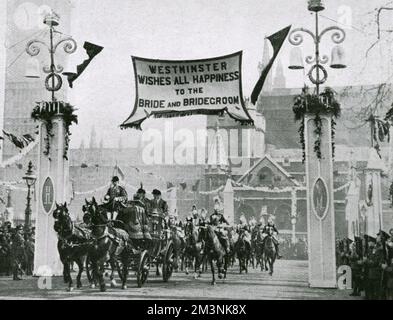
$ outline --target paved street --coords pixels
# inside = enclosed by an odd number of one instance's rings
[[[39,290],[37,284],[37,278],[30,278],[23,281],[15,282],[8,278],[0,278],[0,299],[112,299],[116,300],[123,299],[200,299],[327,299],[353,299],[348,296],[350,292],[331,289],[310,289],[307,284],[307,262],[291,261],[277,261],[275,273],[271,278],[267,273],[252,269],[247,275],[241,275],[237,272],[237,268],[230,271],[225,281],[219,280],[215,287],[210,285],[211,278],[210,274],[203,274],[201,279],[195,280],[191,275],[187,276],[183,273],[175,273],[169,283],[163,283],[159,277],[151,276],[144,288],[137,288],[135,278],[130,279],[128,289],[123,291],[120,287],[114,289],[108,288],[107,293],[101,293],[97,290],[86,288],[72,292],[67,292],[61,278],[54,278],[52,290]]]

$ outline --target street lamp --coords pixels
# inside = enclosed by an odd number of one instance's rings
[[[306,33],[313,39],[315,47],[314,56],[307,56],[304,61],[311,66],[308,75],[310,80],[316,87],[316,92],[319,97],[320,86],[327,81],[328,75],[326,68],[324,67],[329,61],[329,56],[320,54],[320,44],[324,35],[331,31],[334,31],[331,38],[336,45],[332,50],[331,54],[330,65],[331,68],[340,69],[346,67],[344,60],[345,56],[343,48],[339,45],[345,40],[346,35],[344,30],[336,26],[329,27],[320,32],[319,27],[319,12],[325,9],[323,1],[319,0],[308,0],[308,10],[315,13],[315,33],[305,28],[299,28],[295,29],[290,33],[289,38],[290,43],[296,47],[301,45],[304,39],[302,33]],[[300,48],[293,48],[290,55],[290,64],[289,69],[295,70],[298,69],[304,69],[302,54]]]
[[[59,46],[63,44],[64,53],[71,54],[77,50],[77,42],[71,37],[66,37],[55,42],[54,35],[63,34],[55,29],[59,24],[60,17],[53,11],[45,16],[44,23],[49,27],[50,35],[50,40],[49,45],[41,40],[36,39],[29,41],[26,47],[26,51],[32,58],[38,56],[40,52],[40,44],[48,49],[50,56],[50,65],[43,68],[44,73],[48,74],[45,80],[45,86],[46,90],[50,91],[52,95],[52,102],[56,102],[55,96],[55,92],[59,91],[62,88],[63,82],[61,75],[60,75],[64,70],[63,66],[55,63],[55,54]],[[27,62],[26,71],[26,77],[31,78],[38,78],[39,76],[37,72],[38,62],[34,59]]]
[[[328,73],[325,65],[329,63],[331,68],[346,68],[344,61],[344,51],[340,45],[345,39],[346,35],[344,30],[336,26],[332,26],[320,31],[319,20],[319,12],[323,11],[325,7],[321,0],[308,0],[308,10],[315,15],[315,30],[311,31],[304,28],[296,28],[289,35],[289,42],[295,47],[291,53],[291,62],[290,69],[304,69],[304,62],[311,66],[307,74],[309,79],[316,87],[315,93],[310,95],[305,87],[302,94],[297,98],[293,109],[296,115],[296,119],[303,121],[299,130],[304,151],[307,185],[308,248],[309,254],[309,287],[328,288],[337,288],[336,260],[335,248],[330,244],[334,242],[335,236],[333,170],[334,136],[332,130],[340,108],[339,103],[335,103],[333,90],[327,90],[322,94],[319,87],[328,80]],[[303,60],[299,47],[303,42],[303,34],[309,35],[314,43],[314,53]],[[336,44],[331,53],[331,57],[320,53],[320,45],[324,36],[332,31],[331,40]],[[314,148],[311,146],[314,141]],[[322,149],[324,154],[322,158]]]
[[[33,166],[31,160],[28,165],[28,169],[24,177],[22,178],[26,181],[27,189],[28,187],[27,198],[27,203],[25,213],[25,231],[28,231],[30,227],[31,223],[31,213],[32,215],[31,206],[31,201],[30,190],[32,186],[34,186],[35,183],[37,179],[33,171]]]

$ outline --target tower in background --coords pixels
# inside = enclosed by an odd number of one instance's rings
[[[97,137],[95,127],[93,126],[91,130],[89,146],[89,149],[96,149],[97,147]]]
[[[285,78],[283,65],[281,60],[278,60],[275,74],[273,84],[273,88],[276,89],[281,89],[286,88],[286,78]]]
[[[263,51],[262,62],[260,62],[258,66],[259,74],[261,74],[264,68],[268,65],[271,58],[270,52],[269,41],[265,37]],[[273,82],[272,71],[271,69],[267,77],[263,88],[262,93],[267,93],[272,91],[273,89]]]
[[[36,130],[36,124],[32,121],[30,116],[36,102],[47,98],[50,94],[45,90],[43,76],[38,79],[25,79],[26,65],[31,59],[25,51],[26,46],[29,41],[33,39],[40,39],[47,43],[49,35],[47,28],[43,23],[44,16],[52,9],[61,16],[61,32],[68,33],[70,29],[70,20],[72,5],[71,0],[29,0],[28,2],[24,0],[7,0],[6,52],[6,58],[5,95],[3,111],[4,117],[4,121],[3,126],[4,130],[17,135],[29,134],[33,135]],[[3,160],[6,160],[17,154],[19,151],[15,146],[8,141],[4,141],[3,146]],[[48,56],[43,54],[39,57],[40,71],[48,64]],[[59,99],[65,99],[68,90],[65,85],[63,90],[57,94]],[[30,158],[35,161],[36,159],[37,151],[30,153]],[[57,58],[59,64],[65,64],[61,54]],[[40,50],[45,50],[44,46]]]

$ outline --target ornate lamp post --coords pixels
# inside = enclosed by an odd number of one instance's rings
[[[44,22],[49,28],[50,39],[49,40],[49,44],[41,40],[35,39],[27,43],[26,52],[32,57],[38,56],[41,51],[39,45],[46,47],[50,55],[50,65],[43,68],[44,73],[48,74],[45,80],[45,88],[51,92],[52,102],[56,102],[55,93],[62,88],[63,82],[61,75],[64,69],[63,66],[55,63],[55,54],[60,45],[63,45],[64,53],[71,54],[77,50],[77,42],[71,37],[62,38],[55,43],[54,36],[56,34],[61,34],[55,29],[59,24],[60,17],[54,12],[52,12],[45,17]],[[25,77],[36,78],[40,76],[37,73],[33,72],[28,72]],[[30,62],[30,68],[38,65],[33,62]],[[30,69],[29,71],[34,71]]]
[[[24,177],[22,178],[26,181],[27,189],[28,187],[27,197],[27,201],[25,213],[25,231],[28,231],[31,225],[31,216],[32,212],[31,207],[31,195],[30,191],[31,189],[35,184],[37,179],[33,171],[33,166],[31,160],[28,165],[28,169]]]
[[[302,33],[310,36],[314,42],[315,48],[313,57],[312,55],[306,56],[305,61],[307,64],[311,65],[308,75],[310,80],[316,87],[316,92],[318,96],[320,92],[320,86],[326,82],[328,78],[328,72],[324,66],[329,62],[329,56],[320,54],[320,45],[323,38],[328,32],[333,32],[331,39],[336,45],[332,51],[330,68],[341,69],[346,67],[344,60],[344,50],[339,44],[345,41],[346,34],[344,30],[336,26],[332,26],[320,31],[319,22],[319,12],[325,9],[322,1],[314,0],[310,0],[308,10],[315,13],[315,33],[305,28],[295,28],[289,35],[289,40],[292,45],[299,46],[303,43],[304,39]],[[304,68],[301,52],[299,49],[294,48],[291,53],[291,59],[289,68],[295,70]]]
[[[42,71],[46,74],[45,83],[45,89],[51,93],[51,101],[45,101],[34,109],[32,117],[40,122],[40,134],[39,154],[37,164],[38,169],[37,190],[37,203],[36,232],[34,262],[34,276],[48,276],[48,269],[54,276],[61,275],[62,269],[56,246],[57,236],[53,228],[54,222],[52,214],[56,202],[63,203],[68,200],[67,195],[69,180],[69,166],[67,154],[69,139],[69,124],[65,118],[65,113],[68,114],[72,107],[67,103],[57,100],[55,94],[63,87],[63,80],[61,74],[65,68],[56,62],[55,57],[61,46],[66,54],[73,54],[77,49],[77,45],[74,39],[61,33],[56,30],[60,19],[56,13],[52,12],[44,18],[44,23],[49,29],[49,42],[37,39],[31,41],[27,44],[26,51],[32,58],[29,62],[26,76],[32,78],[40,77],[37,71],[38,64],[34,58],[40,54],[42,46],[49,51],[49,64],[44,67]],[[55,148],[49,148],[52,143]]]
[[[316,87],[316,94],[311,95],[304,91],[302,95],[300,107],[296,105],[295,114],[300,110],[303,129],[302,141],[304,145],[307,182],[307,202],[309,257],[309,283],[311,287],[332,288],[337,287],[336,274],[335,247],[335,225],[333,175],[333,155],[332,120],[333,107],[338,108],[331,91],[320,92],[320,86],[328,80],[328,73],[325,65],[330,61],[330,67],[338,69],[346,67],[344,61],[344,50],[340,45],[345,39],[345,31],[338,27],[333,26],[320,31],[319,20],[319,12],[325,9],[322,0],[308,0],[308,10],[314,13],[315,21],[315,32],[301,27],[294,30],[289,34],[289,42],[296,47],[292,49],[289,69],[304,69],[303,58],[299,46],[304,42],[303,34],[309,35],[314,43],[314,54],[306,56],[305,62],[311,66],[308,72],[308,78]],[[331,59],[326,55],[320,54],[320,45],[325,35],[333,31],[331,38],[336,45],[331,52]]]

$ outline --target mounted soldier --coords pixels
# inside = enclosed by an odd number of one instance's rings
[[[201,211],[199,222],[199,226],[205,226],[208,222],[207,212],[205,208],[204,207]]]
[[[215,227],[215,231],[219,239],[225,250],[226,254],[229,254],[230,250],[230,247],[228,235],[228,231],[224,229],[224,225],[230,226],[229,225],[229,223],[224,216],[222,212],[215,209],[213,213],[210,217],[210,224]]]
[[[277,238],[277,236],[279,233],[275,225],[272,217],[271,216],[268,220],[268,224],[263,228],[263,233],[265,236],[264,240],[263,241],[263,246],[265,243],[266,239],[268,235],[272,235],[273,242],[277,253],[277,259],[281,259],[282,257],[279,253],[279,242]]]
[[[119,185],[119,178],[116,176],[114,176],[111,181],[111,185],[104,199],[104,204],[107,210],[108,210],[107,214],[107,218],[110,222],[116,220],[119,213],[125,206],[127,202],[127,193],[125,189]]]
[[[192,217],[192,221],[194,225],[195,226],[199,226],[200,222],[200,217],[198,212],[197,207],[198,206],[194,205],[192,207],[191,213]]]
[[[249,244],[251,248],[251,239],[250,228],[244,215],[242,214],[240,218],[240,222],[237,227],[237,231],[239,234],[239,235],[243,234],[244,236],[244,240],[249,243]]]

